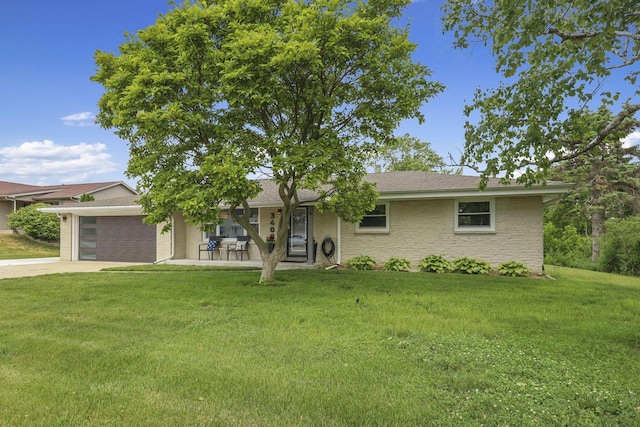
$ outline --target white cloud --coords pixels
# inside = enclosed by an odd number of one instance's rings
[[[632,146],[640,144],[640,131],[635,131],[630,134],[626,137],[622,139],[621,140],[622,143],[624,148],[628,148]]]
[[[101,143],[89,144],[84,143],[68,146],[58,145],[48,139],[44,141],[26,142],[18,146],[11,146],[0,149],[0,169],[3,173],[1,179],[30,184],[47,184],[74,183],[93,180],[92,176],[113,172],[116,168],[116,164],[112,161],[106,145]]]
[[[95,125],[95,117],[93,113],[89,112],[82,112],[62,117],[61,119],[65,125],[78,127],[91,126]]]

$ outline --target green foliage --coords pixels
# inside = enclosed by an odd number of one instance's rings
[[[453,261],[453,264],[457,272],[468,274],[476,274],[487,275],[491,270],[491,266],[487,262],[471,258],[465,257],[461,257],[463,258],[458,258]]]
[[[452,170],[446,168],[446,164],[443,159],[436,151],[431,148],[431,144],[406,134],[402,136],[394,138],[392,142],[387,145],[380,148],[370,162],[376,172],[417,171],[447,173],[452,173]]]
[[[95,197],[93,195],[85,193],[84,195],[83,193],[80,199],[80,202],[84,202],[93,201],[95,200]]]
[[[412,60],[415,45],[408,40],[408,30],[397,26],[407,0],[350,3],[341,1],[275,2],[224,0],[217,2],[194,1],[180,3],[147,28],[129,36],[121,46],[119,55],[97,51],[95,59],[99,70],[91,79],[101,84],[105,91],[99,102],[98,122],[130,143],[130,158],[127,175],[139,179],[140,201],[150,223],[168,222],[173,211],[179,211],[196,224],[218,222],[220,204],[247,209],[246,203],[262,191],[261,183],[247,177],[265,176],[274,182],[283,205],[274,254],[283,253],[291,214],[301,203],[299,191],[307,189],[322,192],[325,208],[334,210],[343,220],[354,222],[370,209],[377,195],[374,188],[361,182],[365,172],[364,160],[391,140],[402,119],[424,119],[420,109],[427,100],[443,90],[443,85],[429,81],[430,69]],[[278,256],[267,256],[265,241],[251,228],[248,218],[233,218],[246,230],[262,251],[265,281],[272,280]]]
[[[409,271],[411,264],[409,260],[403,258],[393,257],[386,261],[383,267],[383,271]]]
[[[504,170],[506,179],[515,178],[517,174],[518,182],[529,183],[545,180],[548,166],[553,162],[579,156],[599,146],[608,135],[615,133],[623,119],[633,117],[640,109],[639,91],[637,82],[640,53],[637,0],[576,0],[538,1],[447,0],[443,5],[445,31],[453,32],[456,47],[479,49],[478,42],[488,46],[496,59],[496,70],[504,77],[499,87],[491,89],[478,89],[471,104],[465,108],[465,114],[475,117],[465,125],[465,150],[460,162],[479,169],[484,166],[483,177],[496,176]],[[617,108],[608,122],[593,122],[588,132],[576,139],[576,129],[585,130],[590,112],[609,106]]]
[[[561,229],[550,222],[544,223],[544,248],[545,264],[549,264],[563,266],[578,268],[589,268],[591,264],[590,260],[591,254],[591,239],[586,236],[578,234],[574,225],[567,225]]]
[[[38,204],[29,205],[9,214],[9,219],[7,223],[10,227],[22,230],[25,234],[36,239],[47,241],[52,241],[59,240],[60,236],[60,220],[56,214],[39,212],[38,208],[46,207],[50,205],[43,203],[36,203]]]
[[[376,262],[371,256],[365,255],[361,255],[350,259],[347,263],[348,267],[354,270],[370,270],[376,266]]]
[[[607,222],[607,232],[602,239],[602,250],[599,262],[600,269],[604,271],[628,275],[640,275],[640,216],[635,216],[626,219],[618,220],[612,220]]]
[[[429,255],[419,261],[418,266],[418,270],[423,272],[446,273],[453,271],[454,267],[452,263],[444,258],[444,256],[440,255]]]
[[[524,264],[513,261],[509,261],[501,264],[498,269],[499,274],[503,276],[516,277],[525,277],[531,274],[531,270]]]
[[[556,226],[563,227],[570,224],[578,230],[591,235],[592,245],[592,263],[596,262],[599,255],[599,239],[606,232],[605,223],[608,218],[621,218],[640,212],[640,206],[637,202],[640,191],[640,148],[636,146],[624,146],[621,139],[631,133],[640,124],[637,120],[625,119],[619,126],[617,130],[612,132],[596,147],[580,156],[562,162],[551,170],[551,178],[574,183],[574,187],[557,202],[546,208],[545,218],[553,221]],[[614,118],[607,108],[601,108],[597,113],[584,113],[583,129],[572,131],[572,139],[576,141],[588,140],[595,137],[594,130],[604,126]],[[569,151],[578,150],[577,145]]]

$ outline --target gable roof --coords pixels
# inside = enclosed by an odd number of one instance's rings
[[[544,185],[525,186],[514,182],[510,185],[503,185],[498,178],[489,179],[487,186],[483,191],[479,190],[480,176],[469,176],[408,171],[410,172],[388,172],[367,174],[364,180],[375,184],[380,196],[380,200],[391,200],[430,199],[464,197],[529,196],[540,196],[547,197],[563,194],[570,188],[571,184],[553,181],[548,182]],[[106,213],[119,214],[142,215],[141,207],[137,203],[138,196],[118,198],[80,203],[72,206],[44,208],[43,211],[58,213],[76,213],[85,215],[108,214]],[[278,191],[278,186],[271,180],[259,180],[263,190],[256,198],[249,201],[250,205],[256,207],[280,206],[281,202]],[[319,196],[316,192],[309,190],[299,190],[299,197],[304,205],[313,205]]]
[[[122,182],[105,182],[77,184],[66,184],[50,186],[39,186],[22,184],[5,181],[0,181],[0,197],[6,197],[11,198],[29,196],[35,201],[61,200],[64,199],[79,198],[84,194],[89,194],[116,186],[121,185],[128,189],[135,194],[135,191]]]
[[[31,185],[16,183],[5,181],[0,181],[0,196],[11,196],[9,195],[28,193],[33,191],[37,191],[43,187]]]

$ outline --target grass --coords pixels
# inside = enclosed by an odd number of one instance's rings
[[[58,257],[60,253],[59,246],[55,244],[39,242],[23,235],[11,234],[0,234],[0,260],[32,258]]]
[[[142,426],[203,425],[301,426],[404,425],[472,426],[489,425],[640,425],[640,279],[560,268],[549,270],[556,280],[478,276],[342,271],[278,271],[278,286],[257,287],[258,272],[201,271],[71,274],[0,280],[0,425],[138,425]]]

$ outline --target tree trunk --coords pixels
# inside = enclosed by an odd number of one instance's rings
[[[274,279],[276,268],[281,258],[284,253],[284,244],[281,245],[276,242],[275,248],[271,253],[267,250],[265,245],[265,251],[261,250],[260,253],[262,261],[262,270],[259,282],[261,284],[267,284],[273,281]]]
[[[262,269],[260,278],[259,283],[262,284],[267,284],[273,281],[274,279],[276,268],[278,263],[277,259],[272,259],[273,257],[269,256],[262,259]]]
[[[604,234],[605,229],[604,220],[604,214],[602,209],[595,209],[592,214],[592,232],[591,236],[592,242],[592,250],[591,263],[596,264],[600,255],[600,238],[602,234]]]

